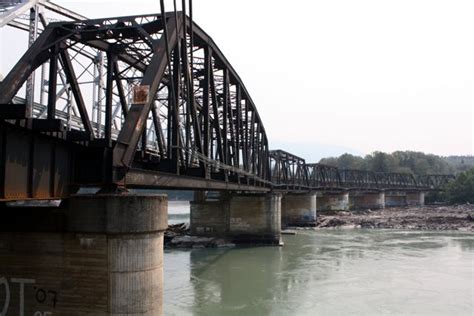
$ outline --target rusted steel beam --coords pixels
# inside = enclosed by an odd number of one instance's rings
[[[146,104],[132,104],[130,108],[122,129],[118,137],[113,153],[113,167],[121,169],[124,173],[131,166],[139,139],[143,131],[143,129],[160,82],[164,74],[167,65],[166,52],[166,45],[165,40],[161,40],[158,44],[156,48],[153,56],[141,82],[141,86],[149,86],[149,95]],[[171,47],[175,46],[178,40],[178,31],[175,26],[174,20],[169,22],[169,43]],[[120,181],[124,174],[119,172],[115,181]]]
[[[47,27],[25,53],[22,57],[4,79],[4,80],[0,82],[0,104],[6,104],[10,103],[15,95],[33,71],[50,58],[49,45],[52,41],[55,41],[57,37],[56,30],[51,27]]]
[[[176,189],[183,190],[187,189],[194,190],[219,190],[238,191],[261,192],[268,192],[271,190],[271,186],[266,186],[246,185],[237,183],[206,179],[181,175],[175,175],[162,172],[135,169],[131,169],[127,174],[125,180],[127,187],[134,188],[148,188],[171,189]]]
[[[74,145],[62,140],[16,126],[3,122],[0,126],[0,201],[5,201],[35,199],[59,199],[70,195],[71,171]]]

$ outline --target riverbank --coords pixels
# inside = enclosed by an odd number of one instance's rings
[[[388,229],[425,230],[456,230],[474,232],[474,205],[465,204],[467,205],[447,206],[401,207],[396,207],[379,210],[366,210],[355,212],[336,212],[329,214],[319,213],[315,229],[340,228]]]

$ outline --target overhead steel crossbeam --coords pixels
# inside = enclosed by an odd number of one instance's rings
[[[282,150],[270,150],[270,156],[271,180],[274,186],[280,189],[309,189],[308,174],[305,161],[304,159]]]
[[[82,122],[82,127],[71,125],[63,137],[87,148],[104,147],[99,159],[104,167],[100,174],[101,179],[94,178],[79,164],[76,171],[78,184],[99,183],[115,186],[126,186],[126,175],[130,168],[155,171],[256,186],[270,187],[268,140],[262,123],[255,106],[240,78],[209,36],[180,12],[162,15],[152,15],[52,23],[48,25],[30,48],[0,84],[0,113],[18,113],[16,119],[32,119],[50,121],[63,121],[57,106],[57,93],[66,85],[71,91]],[[40,66],[49,62],[49,73],[46,118],[22,116],[22,104],[13,106],[12,101],[30,74]],[[78,47],[83,51],[85,46],[103,52],[101,72],[106,81],[98,92],[103,93],[104,112],[100,118],[91,118],[92,98],[97,91],[85,91],[85,84],[78,78],[88,71],[76,59]],[[133,102],[130,91],[138,87],[146,91],[144,100]],[[58,75],[60,68],[64,75],[65,83],[58,83]],[[119,117],[113,107],[116,103],[121,105]],[[113,130],[119,131],[116,137]],[[192,25],[192,43],[190,34]]]

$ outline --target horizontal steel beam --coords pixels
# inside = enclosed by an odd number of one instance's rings
[[[271,187],[266,187],[228,182],[191,177],[181,175],[177,175],[160,172],[137,169],[130,169],[125,178],[125,183],[128,188],[145,188],[191,190],[217,190],[240,191],[263,192],[267,192],[271,191]]]

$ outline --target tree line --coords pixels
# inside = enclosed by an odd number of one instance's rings
[[[392,153],[386,153],[377,151],[363,157],[346,153],[338,157],[321,158],[320,163],[337,167],[343,169],[352,169],[367,170],[377,172],[390,172],[416,174],[457,174],[470,169],[474,167],[474,156],[454,156],[444,157],[431,154],[426,154],[421,152],[407,151],[396,151]]]
[[[343,169],[354,169],[367,170],[377,172],[393,172],[415,174],[452,174],[456,175],[456,179],[447,185],[442,192],[432,192],[427,197],[427,202],[445,202],[453,204],[456,203],[474,203],[474,156],[454,156],[444,157],[420,152],[406,151],[398,151],[391,153],[386,153],[377,151],[363,157],[352,155],[347,153],[337,157],[324,158],[320,160],[321,164],[331,165]]]

